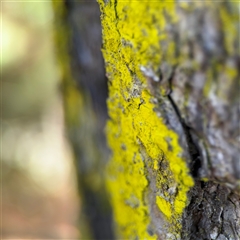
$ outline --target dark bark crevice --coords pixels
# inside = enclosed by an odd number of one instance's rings
[[[186,140],[187,142],[189,155],[191,159],[190,168],[191,173],[194,178],[197,178],[198,176],[199,169],[201,168],[201,156],[199,148],[197,145],[197,143],[193,141],[193,138],[191,132],[190,133],[191,128],[186,123],[184,119],[181,115],[180,111],[177,105],[173,99],[171,95],[173,91],[172,85],[172,81],[174,77],[175,71],[175,67],[174,67],[170,76],[168,80],[169,84],[169,90],[167,94],[168,99],[170,102],[181,124],[183,129],[186,136]]]

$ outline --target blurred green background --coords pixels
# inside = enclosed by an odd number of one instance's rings
[[[1,227],[2,239],[75,239],[80,237],[77,222],[80,206],[77,191],[76,177],[72,161],[73,155],[70,149],[69,144],[65,136],[63,107],[60,91],[60,73],[56,58],[56,51],[54,47],[54,16],[51,1],[46,1],[18,1],[1,1],[2,27],[1,34],[2,54],[1,65],[2,69],[1,84],[1,156],[2,172],[1,176],[2,206],[2,222]]]

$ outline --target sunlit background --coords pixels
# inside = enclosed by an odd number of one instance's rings
[[[3,239],[75,239],[79,237],[77,221],[80,206],[77,191],[76,178],[73,166],[72,154],[65,136],[63,110],[59,88],[60,84],[60,76],[56,58],[53,36],[54,16],[51,1],[1,1],[1,10],[2,25],[1,34],[1,51],[2,55],[1,62],[2,69],[1,88],[1,154],[2,174],[1,178],[2,192],[2,221],[1,230]]]

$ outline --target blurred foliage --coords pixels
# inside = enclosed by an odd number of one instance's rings
[[[5,2],[1,2],[2,10],[2,60],[1,97],[1,162],[3,170],[1,178],[2,190],[2,216],[3,220],[1,228],[2,237],[6,239],[21,238],[76,238],[79,234],[76,225],[79,206],[76,190],[75,176],[71,161],[72,155],[69,149],[67,141],[64,137],[64,129],[63,112],[59,90],[59,70],[57,66],[53,36],[54,17],[51,2]]]

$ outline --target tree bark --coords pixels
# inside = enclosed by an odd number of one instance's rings
[[[107,185],[110,192],[118,238],[130,239],[240,239],[240,175],[239,90],[240,61],[239,52],[239,12],[237,3],[230,1],[222,2],[200,1],[142,1],[98,0],[102,14],[101,19],[103,30],[103,52],[108,79],[109,94],[108,103],[109,120],[107,124],[107,137],[112,156],[107,170],[108,174]]]
[[[100,13],[98,5],[96,1],[53,1],[53,5],[55,10],[56,28],[55,40],[61,73],[62,80],[61,89],[65,113],[66,132],[74,155],[81,207],[81,211],[79,214],[80,239],[114,239],[112,214],[108,196],[106,190],[104,178],[105,176],[104,168],[109,157],[109,151],[106,146],[105,134],[103,130],[107,116],[106,100],[107,96],[107,81],[105,75],[104,64],[101,52],[101,36]]]

